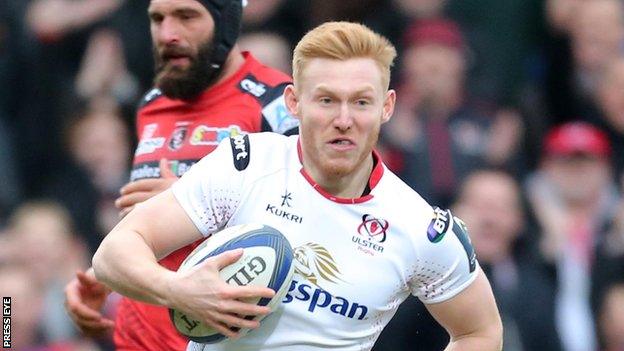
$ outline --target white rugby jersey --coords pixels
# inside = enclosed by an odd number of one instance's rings
[[[287,137],[272,133],[260,133],[224,140],[215,151],[201,160],[173,186],[173,193],[202,234],[207,236],[227,226],[255,222],[269,225],[281,231],[289,240],[295,254],[295,274],[288,293],[278,308],[261,322],[261,326],[235,341],[230,340],[205,345],[191,342],[187,350],[277,350],[300,351],[330,348],[336,350],[369,350],[400,304],[412,293],[425,303],[435,303],[449,299],[467,287],[477,277],[477,263],[463,223],[446,211],[432,207],[384,166],[376,153],[376,164],[369,181],[370,194],[356,199],[335,198],[321,189],[302,168],[298,136]]]

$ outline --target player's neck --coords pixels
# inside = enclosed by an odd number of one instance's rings
[[[234,48],[229,53],[220,76],[216,82],[211,86],[216,86],[229,78],[237,72],[245,63],[245,59],[242,54],[238,46],[234,46]]]
[[[372,153],[361,165],[352,172],[347,174],[335,175],[326,174],[319,169],[312,166],[306,167],[305,157],[304,160],[304,166],[307,172],[310,176],[323,190],[336,197],[348,199],[352,199],[361,197],[368,184],[373,168],[374,163]]]

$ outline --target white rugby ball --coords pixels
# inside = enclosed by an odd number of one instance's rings
[[[223,268],[220,272],[220,277],[230,285],[251,285],[272,288],[276,293],[273,298],[258,298],[246,301],[263,306],[268,306],[273,310],[280,303],[287,292],[291,283],[294,269],[293,260],[293,251],[288,241],[281,232],[269,226],[260,224],[244,224],[226,228],[214,234],[199,245],[182,263],[178,271],[186,271],[210,257],[215,256],[223,252],[240,248],[244,249],[243,256],[236,262]],[[223,340],[227,337],[213,328],[180,311],[169,309],[170,318],[179,332],[194,341],[201,343],[215,343]],[[260,321],[264,316],[246,316],[247,319]],[[244,335],[249,329],[240,329],[240,335]]]

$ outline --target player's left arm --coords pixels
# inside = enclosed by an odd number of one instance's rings
[[[414,293],[419,297],[436,320],[446,329],[450,336],[450,342],[446,350],[477,351],[500,351],[502,347],[502,324],[492,290],[486,276],[480,268],[465,224],[448,210],[434,208],[434,215],[425,235],[418,236],[420,241],[418,246],[420,278],[416,280]]]
[[[477,351],[500,351],[502,347],[502,324],[490,285],[484,273],[478,268],[477,277],[467,288],[454,297],[441,303],[429,304],[425,305],[434,318],[446,329],[450,336],[450,342],[445,350]]]

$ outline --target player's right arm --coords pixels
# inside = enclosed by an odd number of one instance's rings
[[[257,322],[238,317],[237,315],[256,315],[270,313],[269,308],[237,301],[249,297],[272,297],[274,293],[271,289],[256,287],[232,287],[219,278],[218,272],[222,268],[238,260],[243,250],[226,252],[207,260],[188,272],[182,273],[170,271],[158,264],[157,260],[176,249],[200,239],[201,235],[198,230],[177,201],[171,190],[168,190],[137,206],[106,236],[93,259],[93,268],[97,279],[122,294],[137,300],[178,309],[199,318],[225,335],[233,338],[237,335],[226,327],[254,328],[258,326]]]
[[[221,268],[238,260],[243,252],[233,251],[208,259],[187,272],[181,273],[170,271],[156,263],[158,259],[181,247],[191,243],[224,227],[231,215],[228,211],[236,208],[237,198],[233,195],[229,197],[222,196],[224,191],[242,187],[243,172],[236,169],[233,161],[240,154],[239,146],[232,141],[226,139],[215,151],[200,161],[171,188],[136,206],[105,238],[93,259],[93,266],[97,279],[119,292],[131,298],[153,304],[163,305],[180,310],[194,316],[228,336],[235,336],[226,326],[254,328],[258,323],[238,317],[238,315],[256,315],[269,313],[268,308],[238,301],[250,297],[272,297],[275,293],[268,288],[230,286],[220,279],[218,273]]]

